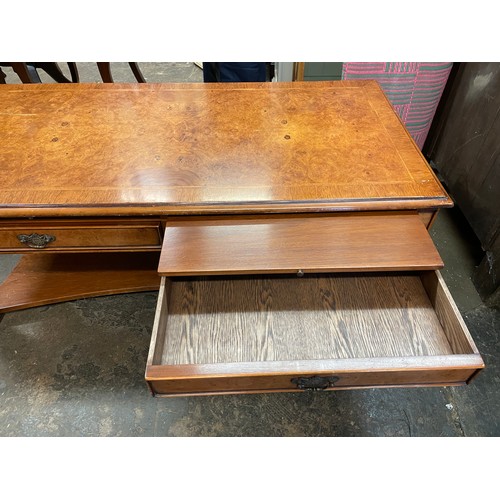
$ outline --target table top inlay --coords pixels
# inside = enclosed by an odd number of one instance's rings
[[[65,214],[69,215],[183,213],[205,213],[259,211],[324,211],[399,208],[434,208],[452,204],[377,84],[372,81],[217,84],[76,84],[6,85],[0,87],[0,216]]]

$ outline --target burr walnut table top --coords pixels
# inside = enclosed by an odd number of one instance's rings
[[[0,86],[0,217],[35,216],[73,216],[181,214],[198,213],[293,212],[406,209],[435,209],[452,203],[375,81],[340,81],[336,82],[252,83],[240,84],[52,84]]]

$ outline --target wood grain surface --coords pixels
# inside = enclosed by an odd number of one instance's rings
[[[63,254],[33,253],[23,256],[12,272],[0,286],[0,313],[82,298],[132,292],[159,290],[160,279],[155,270],[159,252],[134,253],[72,254]]]
[[[421,279],[424,287],[439,320],[443,327],[444,331],[453,350],[453,352],[467,354],[471,353],[480,354],[467,327],[440,272],[425,272],[421,273]]]
[[[259,361],[312,360],[344,358],[361,358],[436,355],[447,355],[453,352],[424,289],[418,275],[347,275],[332,276],[324,275],[300,278],[218,279],[173,280],[162,360],[162,364],[203,364]]]
[[[0,86],[0,140],[0,217],[81,215],[148,215],[162,213],[205,213],[263,211],[322,211],[408,208],[427,209],[448,206],[452,203],[377,84],[372,81],[339,81],[335,82],[305,82],[218,84],[43,84]]]
[[[374,387],[430,387],[456,385],[465,385],[483,368],[481,357],[476,355],[452,355],[396,358],[344,359],[297,361],[279,362],[275,361],[202,365],[155,365],[147,367],[146,378],[153,394],[164,396],[256,393],[269,392],[294,392],[301,391],[292,380],[298,376],[335,376],[339,379],[329,390],[339,390]]]
[[[444,265],[426,229],[417,213],[382,213],[337,214],[329,216],[226,217],[210,218],[204,217],[171,219],[167,223],[158,270],[159,274],[167,276],[231,274],[318,272],[332,271],[403,270],[436,269]]]
[[[144,251],[159,250],[161,246],[161,237],[159,224],[146,224],[131,226],[112,226],[104,227],[96,222],[95,226],[81,227],[74,225],[70,227],[62,227],[56,224],[32,224],[19,224],[11,228],[0,228],[0,252],[20,253],[29,252],[52,252],[56,251],[69,252],[74,251],[78,252],[98,250],[100,252],[107,250],[112,251],[125,250]],[[55,239],[44,248],[30,248],[26,243],[22,243],[19,239],[19,235],[29,235],[34,233],[51,235]]]

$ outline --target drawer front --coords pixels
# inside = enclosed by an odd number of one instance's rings
[[[152,393],[159,396],[177,396],[275,392],[294,392],[355,389],[382,387],[420,387],[464,385],[476,374],[479,357],[472,355],[463,355],[453,359],[437,358],[430,360],[423,358],[411,360],[403,359],[369,359],[344,362],[340,360],[316,363],[303,361],[299,363],[270,362],[265,365],[254,363],[246,366],[242,364],[230,365],[206,365],[202,367],[194,365],[188,365],[164,368],[152,367],[147,371],[147,380]]]
[[[439,273],[429,271],[421,273],[395,273],[383,275],[325,275],[286,279],[260,276],[256,278],[162,279],[146,374],[146,379],[153,393],[162,396],[348,389],[374,387],[459,385],[467,383],[484,365],[475,345]]]
[[[110,226],[112,225],[76,226],[56,225],[46,224],[21,225],[14,227],[0,229],[0,251],[21,253],[28,252],[80,251],[105,250],[113,251],[126,250],[153,250],[161,248],[160,224],[137,224]]]

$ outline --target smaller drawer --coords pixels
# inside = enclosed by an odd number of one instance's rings
[[[373,387],[461,385],[466,383],[485,365],[438,271],[424,272],[308,275],[304,277],[263,276],[192,278],[162,278],[158,304],[145,377],[153,393],[162,396],[347,389]]]
[[[131,221],[115,223],[107,221],[83,221],[79,223],[74,221],[66,222],[37,221],[22,223],[3,223],[0,232],[0,252],[20,253],[33,252],[76,252],[97,250],[102,251],[113,251],[142,250],[146,251],[157,250],[161,249],[161,241],[160,222]]]

